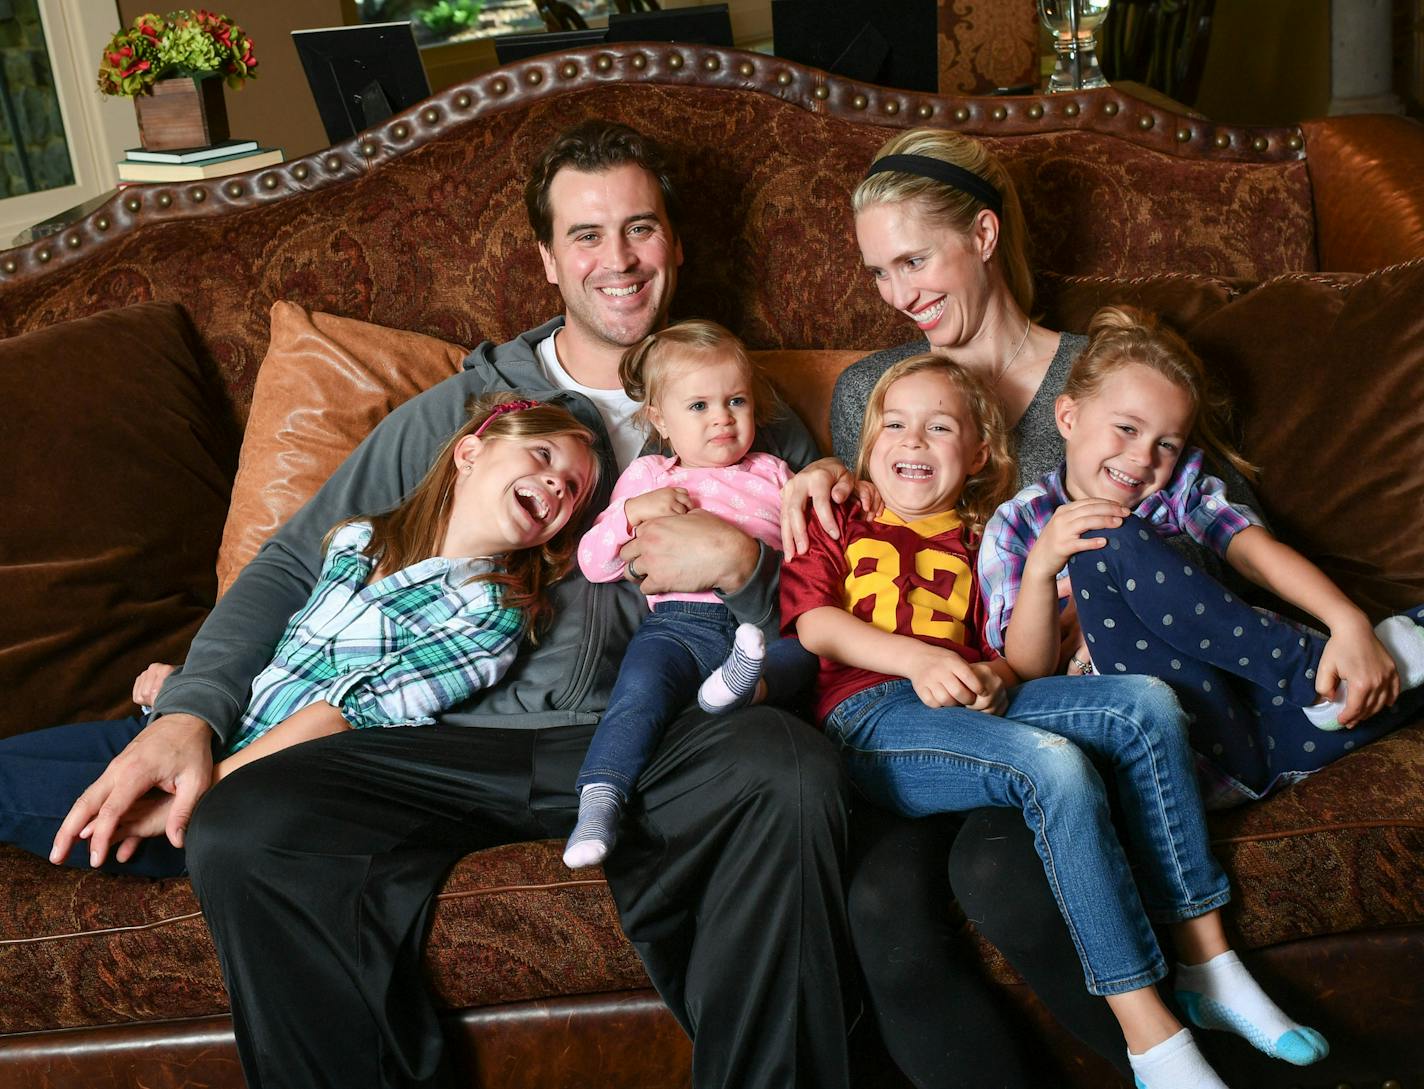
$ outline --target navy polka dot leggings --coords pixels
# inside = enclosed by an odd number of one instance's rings
[[[1201,758],[1244,788],[1243,798],[1263,795],[1275,787],[1319,768],[1404,724],[1424,703],[1424,688],[1403,693],[1394,706],[1350,730],[1321,731],[1299,709],[1318,702],[1314,684],[1326,637],[1251,607],[1156,536],[1143,520],[1130,516],[1121,527],[1089,534],[1108,538],[1108,547],[1075,555],[1068,564],[1074,598],[1096,671],[1102,674],[1147,674],[1169,681],[1189,717],[1191,742]],[[1424,625],[1424,607],[1408,614]]]

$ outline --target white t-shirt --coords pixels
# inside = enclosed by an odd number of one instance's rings
[[[554,345],[557,331],[537,345],[538,356],[549,383],[561,389],[578,392],[589,398],[597,408],[609,434],[619,473],[641,454],[647,437],[645,432],[633,418],[641,403],[628,397],[622,388],[608,389],[589,387],[578,382],[562,367]]]

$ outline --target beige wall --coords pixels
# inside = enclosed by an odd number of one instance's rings
[[[293,29],[342,25],[341,0],[218,0],[204,5],[234,18],[252,37],[259,63],[258,78],[247,83],[240,91],[226,90],[227,106],[232,137],[256,139],[261,145],[281,148],[289,160],[328,146],[326,137],[290,36]],[[118,7],[126,24],[145,12],[171,10],[170,5],[156,5],[150,0],[118,0]]]

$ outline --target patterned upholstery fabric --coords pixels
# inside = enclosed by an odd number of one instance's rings
[[[1029,0],[938,0],[938,36],[939,88],[941,94],[989,94],[997,88],[1013,88],[1039,84],[1039,25],[1035,5]]]

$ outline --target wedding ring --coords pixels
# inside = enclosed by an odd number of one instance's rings
[[[1082,660],[1075,655],[1070,658],[1070,664],[1077,666],[1083,676],[1093,673],[1093,667],[1091,662]]]
[[[630,560],[626,566],[626,570],[628,577],[634,581],[641,581],[645,576],[637,571],[634,566],[634,561]]]

